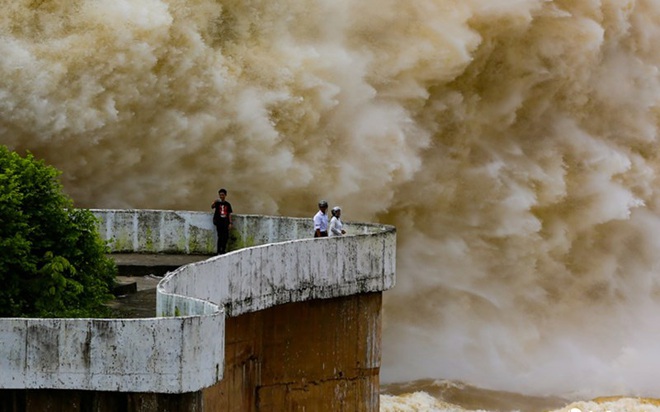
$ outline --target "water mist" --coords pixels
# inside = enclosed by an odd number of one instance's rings
[[[342,206],[344,219],[390,223],[398,227],[398,285],[385,294],[383,382],[431,378],[456,379],[491,388],[536,394],[603,393],[657,394],[660,364],[655,344],[660,337],[660,213],[658,205],[660,6],[657,1],[571,0],[422,0],[409,3],[391,0],[249,1],[118,0],[106,3],[88,0],[4,1],[0,21],[0,142],[17,151],[30,151],[63,171],[62,182],[79,207],[207,210],[220,185],[227,188],[236,212],[312,216],[321,197]]]

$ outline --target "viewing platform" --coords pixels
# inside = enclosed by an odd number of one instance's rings
[[[152,318],[122,319],[0,319],[0,409],[25,404],[21,410],[87,410],[90,405],[96,405],[94,410],[169,411],[342,410],[378,411],[379,405],[379,384],[382,292],[394,286],[396,234],[392,226],[347,222],[348,235],[337,238],[312,239],[311,219],[248,215],[235,215],[229,254],[214,256],[216,234],[208,212],[141,210],[93,210],[100,220],[99,231],[109,242],[118,265],[129,268],[135,258],[167,273],[156,286],[156,312]]]

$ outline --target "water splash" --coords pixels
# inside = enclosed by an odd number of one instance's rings
[[[399,227],[398,286],[385,295],[383,382],[430,378],[462,379],[482,387],[535,394],[624,393],[653,396],[660,363],[655,344],[660,336],[659,239],[657,126],[660,5],[653,1],[425,0],[409,3],[390,0],[252,1],[117,0],[111,3],[82,0],[5,1],[0,28],[0,142],[20,151],[29,150],[63,171],[62,184],[80,207],[128,207],[206,210],[219,186],[227,187],[236,212],[311,216],[320,197],[342,205],[346,220],[379,220]]]

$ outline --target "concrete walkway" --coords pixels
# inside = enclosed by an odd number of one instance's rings
[[[119,269],[119,275],[124,276],[144,276],[149,275],[162,276],[166,273],[184,265],[195,262],[205,260],[212,256],[206,255],[188,255],[182,254],[178,255],[170,254],[153,254],[131,253],[115,253],[107,255],[114,260]]]
[[[116,298],[107,304],[123,317],[132,318],[156,317],[156,288],[158,283],[168,271],[172,271],[183,265],[207,259],[212,256],[202,255],[182,255],[148,254],[129,253],[127,254],[112,254],[108,255],[118,266],[119,274],[116,278],[117,285],[116,292]]]

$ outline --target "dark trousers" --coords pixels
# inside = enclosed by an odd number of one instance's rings
[[[229,237],[229,229],[228,225],[220,224],[216,226],[218,236],[217,245],[217,254],[219,255],[223,254],[227,252],[227,245]]]

